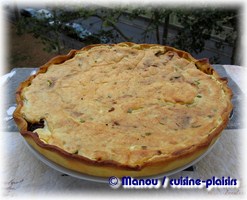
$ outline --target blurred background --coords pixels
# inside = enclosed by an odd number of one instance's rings
[[[224,64],[241,65],[240,40],[239,19],[241,19],[241,10],[239,7],[223,8],[205,7],[195,8],[167,8],[164,6],[148,6],[142,7],[122,5],[112,7],[104,6],[99,6],[94,4],[66,5],[53,6],[45,5],[32,6],[21,4],[13,3],[4,5],[4,9],[7,19],[8,37],[9,49],[7,61],[8,65],[5,72],[9,72],[12,68],[21,67],[39,67],[44,64],[51,58],[59,54],[66,54],[72,49],[79,49],[89,44],[106,43],[117,43],[127,41],[138,43],[152,43],[172,46],[189,52],[196,58],[209,58],[212,64]]]

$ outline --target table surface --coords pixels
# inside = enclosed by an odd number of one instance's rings
[[[4,145],[4,153],[3,159],[6,166],[4,168],[5,179],[4,186],[5,188],[4,193],[8,196],[21,196],[23,193],[28,194],[50,194],[56,192],[67,194],[76,192],[78,193],[89,194],[93,191],[106,194],[108,191],[112,191],[115,196],[120,192],[123,194],[138,193],[138,190],[125,190],[122,188],[114,190],[107,184],[92,182],[79,179],[63,174],[47,166],[36,158],[30,151],[25,144],[22,137],[18,134],[18,130],[13,120],[11,119],[3,121],[3,129],[0,138]],[[229,86],[233,91],[234,96],[232,100],[234,107],[233,115],[230,120],[220,139],[210,153],[195,165],[193,171],[183,171],[171,176],[175,178],[182,176],[187,176],[194,178],[208,179],[214,176],[220,177],[224,176],[238,179],[241,183],[241,173],[239,172],[241,165],[242,148],[241,135],[243,135],[244,125],[243,118],[241,113],[243,102],[245,96],[241,84],[236,77],[243,78],[242,67],[237,66],[234,70],[239,69],[239,76],[232,77],[228,70],[227,66],[213,65],[217,72],[223,77],[227,77]],[[9,117],[6,112],[9,107],[15,105],[15,91],[20,82],[24,81],[36,68],[14,68],[15,74],[2,84],[5,89],[4,93],[6,97],[3,107],[4,113],[4,118]],[[221,189],[217,188],[210,191],[205,189],[201,190],[197,189],[187,190],[176,190],[175,193],[198,193],[213,194],[217,193],[230,194],[243,194],[243,189],[240,184],[240,188],[234,189]],[[165,192],[175,192],[171,187],[163,190],[153,190],[143,191],[145,195],[162,194]]]

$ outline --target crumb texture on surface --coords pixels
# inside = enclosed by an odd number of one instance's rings
[[[130,166],[140,166],[153,159],[160,158],[168,158],[183,150],[192,148],[206,141],[212,131],[222,123],[222,117],[230,103],[230,98],[223,88],[223,83],[213,76],[198,69],[195,62],[182,57],[175,51],[167,50],[162,46],[154,46],[150,48],[138,48],[138,45],[131,47],[124,45],[104,45],[78,51],[74,57],[61,64],[52,64],[45,73],[38,74],[32,81],[31,85],[23,89],[22,94],[24,103],[21,112],[26,120],[33,123],[43,120],[45,124],[44,128],[39,128],[34,131],[38,133],[40,139],[45,142],[59,147],[70,153],[81,155],[95,161],[110,160]]]

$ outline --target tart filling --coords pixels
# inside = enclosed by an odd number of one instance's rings
[[[18,107],[15,113],[15,119],[22,133],[36,134],[40,143],[61,149],[60,157],[65,152],[75,158],[83,158],[100,166],[101,163],[114,163],[118,166],[124,166],[132,170],[140,170],[157,162],[164,162],[193,154],[203,147],[209,147],[222,130],[226,126],[230,112],[232,108],[231,99],[232,94],[225,79],[221,79],[218,75],[205,60],[198,61],[185,52],[169,47],[157,45],[142,45],[130,43],[122,43],[114,45],[98,45],[90,46],[78,51],[74,51],[62,59],[55,59],[47,64],[34,76],[21,85],[17,92]]]

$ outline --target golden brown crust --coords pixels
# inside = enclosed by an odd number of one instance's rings
[[[73,50],[66,56],[57,56],[40,68],[36,74],[30,77],[20,85],[16,92],[17,108],[14,114],[14,118],[20,130],[20,132],[28,142],[31,145],[38,151],[51,160],[65,167],[84,173],[92,175],[105,177],[113,175],[121,176],[125,175],[138,176],[144,176],[157,174],[169,171],[185,165],[201,155],[202,153],[206,151],[208,147],[212,145],[221,132],[227,125],[229,113],[232,109],[232,105],[230,101],[232,94],[231,90],[227,87],[227,80],[221,78],[210,65],[206,59],[198,60],[195,59],[189,54],[171,47],[148,44],[137,45],[133,43],[125,43],[116,44],[119,46],[125,46],[138,49],[147,49],[159,46],[166,52],[176,52],[179,57],[185,59],[190,62],[193,62],[198,69],[203,72],[210,75],[218,82],[221,84],[221,87],[228,99],[225,107],[222,113],[220,124],[211,131],[207,138],[197,145],[187,146],[183,148],[177,149],[171,155],[165,156],[156,156],[143,163],[136,165],[131,165],[117,162],[119,161],[109,159],[105,160],[93,160],[81,155],[76,155],[72,153],[69,153],[58,147],[44,142],[39,138],[38,134],[28,131],[28,123],[21,112],[24,102],[22,94],[23,89],[31,85],[33,79],[39,75],[46,72],[51,65],[60,64],[74,57],[78,52],[87,51],[97,46],[103,46],[104,45],[92,45],[86,47],[79,51]]]

